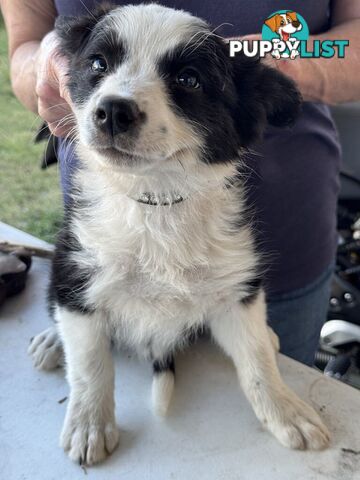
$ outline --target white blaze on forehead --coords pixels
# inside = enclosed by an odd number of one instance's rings
[[[155,61],[179,45],[186,44],[192,37],[194,42],[200,41],[203,36],[201,32],[206,32],[208,27],[205,22],[182,10],[176,10],[158,5],[154,4],[137,6],[131,5],[120,7],[110,12],[104,21],[112,31],[112,34],[118,34],[119,40],[124,42],[126,52],[132,56],[144,59],[148,62],[152,60]]]
[[[280,14],[280,15],[284,20],[286,24],[289,23],[287,19],[287,18],[286,14]]]

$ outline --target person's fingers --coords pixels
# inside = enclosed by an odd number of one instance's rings
[[[60,98],[59,103],[55,104],[51,102],[46,102],[45,100],[39,99],[38,104],[39,114],[45,121],[50,122],[60,121],[64,118],[64,123],[68,120],[73,120],[73,115],[71,110],[65,102]]]
[[[73,122],[69,121],[64,122],[64,120],[62,119],[55,119],[55,120],[51,122],[47,122],[48,127],[51,132],[54,136],[63,138],[68,137],[71,133],[71,135],[75,135],[74,125],[75,125]]]
[[[56,91],[70,106],[72,103],[70,95],[67,85],[68,79],[68,63],[67,59],[55,53],[39,66],[38,73],[38,79],[36,88],[37,94],[46,97],[47,93],[46,88],[49,87]]]
[[[66,101],[68,105],[72,106],[72,101],[69,90],[66,83],[63,80],[60,84],[59,92],[61,97]]]
[[[58,48],[58,40],[53,31],[43,39],[40,55],[38,59],[38,63],[36,93],[38,97],[38,113],[47,123],[52,133],[57,136],[66,136],[74,127],[74,117],[72,111],[72,104],[69,91],[67,87],[68,75],[68,60],[60,54]]]
[[[69,90],[67,85],[68,83],[68,74],[69,62],[64,56],[56,54],[53,59],[53,65],[54,75],[56,75],[59,88],[59,92],[61,97],[71,106],[72,102]]]
[[[281,60],[278,60],[274,58],[271,54],[267,54],[265,57],[261,58],[261,63],[262,63],[272,68],[279,69],[279,62],[281,62]]]
[[[38,78],[35,89],[37,97],[43,101],[47,103],[53,102],[60,103],[59,101],[60,97],[59,94],[58,89],[53,87],[54,86],[50,84],[46,78]]]
[[[52,122],[54,123],[49,123],[47,124],[50,131],[53,135],[57,137],[64,138],[71,136],[75,133],[74,132],[73,125],[72,127],[69,125],[65,126],[61,126],[61,122]]]
[[[55,96],[47,96],[46,99],[39,97],[38,102],[38,110],[39,114],[47,123],[52,133],[57,136],[65,136],[74,126],[74,117],[70,107],[59,95]]]

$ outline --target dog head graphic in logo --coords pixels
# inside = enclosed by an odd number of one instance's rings
[[[280,38],[272,38],[273,43],[284,42],[296,42],[299,40],[292,35],[302,30],[303,26],[301,22],[298,17],[297,13],[292,11],[286,11],[282,13],[277,12],[264,21],[264,23],[270,30],[276,34]],[[297,49],[292,49],[290,54],[287,50],[280,53],[280,50],[274,50],[272,54],[278,59],[283,58],[289,58],[293,59],[300,54]]]

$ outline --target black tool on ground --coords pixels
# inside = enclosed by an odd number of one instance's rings
[[[348,371],[351,365],[351,358],[348,354],[344,353],[338,355],[327,363],[324,369],[324,374],[328,376],[333,377],[337,379],[342,379]]]
[[[352,183],[351,195],[341,194],[338,206],[337,221],[339,236],[335,270],[332,285],[327,321],[322,329],[319,349],[316,355],[315,366],[328,375],[360,388],[360,178],[347,171],[342,173],[342,179]]]
[[[21,292],[25,287],[28,272],[31,266],[31,256],[22,254],[0,252],[0,307],[5,300],[5,299]]]
[[[25,288],[28,272],[31,266],[33,256],[37,257],[50,260],[53,258],[53,248],[50,246],[37,246],[22,244],[12,243],[4,241],[0,241],[0,306],[6,298],[21,292]]]

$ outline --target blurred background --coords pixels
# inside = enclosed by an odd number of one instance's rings
[[[7,52],[7,43],[5,29],[2,18],[0,14],[0,221],[7,223],[52,243],[61,218],[61,194],[58,181],[57,166],[43,170],[40,169],[41,159],[46,143],[34,144],[34,138],[41,125],[40,119],[33,114],[26,111],[12,94],[9,76],[9,66]]]

